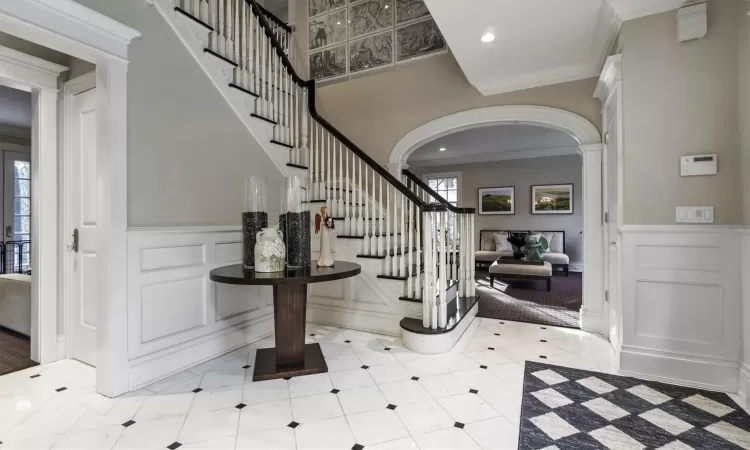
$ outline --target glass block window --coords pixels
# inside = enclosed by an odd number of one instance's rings
[[[388,66],[421,57],[446,51],[447,47],[444,39],[423,0],[308,0],[308,13],[309,63],[311,77],[317,80],[345,79],[354,74]]]
[[[13,235],[12,240],[19,242],[31,241],[31,172],[30,162],[26,161],[14,161],[14,217]],[[19,260],[15,259],[13,268],[15,272],[23,272],[30,268],[30,244],[24,244],[21,251],[20,266],[18,268]]]

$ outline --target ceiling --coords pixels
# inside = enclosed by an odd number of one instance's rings
[[[561,131],[532,125],[518,124],[501,124],[465,130],[444,136],[426,144],[416,150],[408,159],[408,165],[415,167],[425,167],[539,157],[576,154],[579,144],[573,137]],[[438,150],[445,147],[445,151]]]
[[[480,0],[462,1],[459,8],[455,0],[424,0],[469,82],[485,95],[489,95],[598,76],[623,21],[680,7],[682,1],[672,0]],[[480,36],[489,31],[497,37],[492,43],[480,43]]]
[[[31,105],[31,93],[0,85],[0,126],[24,128],[30,128],[32,120]]]

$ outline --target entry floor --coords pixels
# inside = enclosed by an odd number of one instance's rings
[[[254,358],[257,348],[274,346],[270,337],[180,373],[139,390],[111,400],[94,392],[95,369],[71,359],[0,376],[0,449],[94,448],[99,449],[258,449],[467,448],[517,449],[525,360],[614,374],[615,366],[610,344],[602,337],[577,330],[481,318],[476,318],[451,353],[439,355],[417,354],[403,348],[399,338],[308,323],[308,342],[320,342],[329,368],[329,373],[252,383]]]

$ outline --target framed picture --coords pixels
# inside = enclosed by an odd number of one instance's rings
[[[347,22],[346,9],[342,9],[319,17],[313,18],[308,21],[309,29],[309,49],[312,50],[347,41]]]
[[[382,30],[386,28],[392,28],[394,12],[392,1],[388,0],[366,0],[349,7],[349,38],[351,39]]]
[[[351,42],[349,54],[350,62],[350,72],[353,73],[393,63],[393,31],[389,30],[384,33],[374,35],[358,40]]]
[[[308,9],[308,17],[313,17],[331,10],[345,6],[347,0],[309,0]]]
[[[543,185],[531,186],[531,210],[532,214],[573,214],[574,210],[574,189],[573,184],[560,184],[558,185]]]
[[[424,0],[397,0],[396,13],[396,22],[399,24],[410,21],[427,17],[430,15],[429,11],[424,3]]]
[[[397,28],[397,61],[402,61],[436,52],[441,51],[446,49],[446,44],[444,39],[434,20],[430,19],[423,21],[414,23]]]
[[[309,55],[309,61],[310,73],[312,77],[318,80],[344,75],[346,74],[347,63],[346,60],[346,43],[340,46],[327,48]]]
[[[515,186],[510,186],[506,187],[478,188],[478,202],[480,215],[511,215],[515,214]]]

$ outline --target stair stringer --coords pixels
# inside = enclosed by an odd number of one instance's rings
[[[234,81],[234,70],[232,65],[214,56],[204,52],[204,48],[208,47],[210,31],[206,28],[187,17],[175,11],[173,0],[153,0],[153,5],[160,14],[170,26],[212,82],[222,96],[249,131],[259,146],[266,152],[277,167],[286,176],[303,170],[286,166],[290,161],[288,149],[269,142],[274,138],[273,129],[275,125],[259,120],[254,119],[249,115],[256,112],[257,103],[254,97],[246,93],[229,87],[229,83]]]

